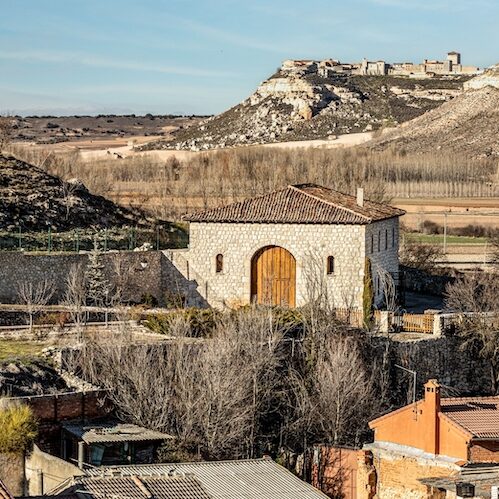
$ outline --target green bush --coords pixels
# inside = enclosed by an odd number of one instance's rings
[[[189,325],[190,337],[205,337],[209,336],[215,327],[216,322],[220,315],[219,311],[211,309],[187,308],[189,309],[178,310],[163,314],[148,315],[147,319],[144,321],[144,325],[152,331],[156,333],[169,335],[173,323],[180,318],[185,319]]]
[[[0,453],[18,453],[27,451],[31,446],[37,434],[37,424],[30,406],[21,405],[0,409]]]

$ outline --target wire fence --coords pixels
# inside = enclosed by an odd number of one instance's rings
[[[91,251],[96,240],[101,251],[107,251],[126,250],[131,251],[137,248],[160,250],[187,247],[188,235],[183,229],[175,225],[150,227],[148,228],[129,227],[125,228],[108,228],[99,230],[87,229],[77,229],[69,231],[59,232],[53,231],[50,225],[45,231],[23,231],[22,227],[9,231],[0,231],[0,251],[41,252],[49,253]]]

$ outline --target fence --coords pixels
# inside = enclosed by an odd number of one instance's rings
[[[61,232],[54,232],[51,227],[39,232],[25,231],[20,227],[12,231],[0,231],[0,251],[57,252],[70,252],[89,251],[93,249],[95,241],[98,241],[99,249],[104,251],[115,250],[131,250],[146,246],[150,249],[160,250],[187,247],[188,235],[182,228],[172,224],[167,225],[145,228],[132,227],[128,228],[108,228],[99,230],[87,229],[78,229]]]
[[[371,321],[376,328],[389,332],[410,332],[432,334],[434,330],[434,326],[435,314],[422,314],[398,313],[376,310],[372,313]],[[334,313],[337,319],[350,325],[356,327],[364,327],[364,316],[363,311],[359,310],[339,309],[335,309]]]

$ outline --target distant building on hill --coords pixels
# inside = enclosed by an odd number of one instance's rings
[[[424,78],[434,76],[447,76],[472,75],[480,73],[480,68],[473,66],[463,66],[461,62],[461,56],[459,52],[452,51],[447,53],[445,61],[426,59],[420,64],[410,62],[396,63],[390,63],[383,60],[370,61],[364,58],[361,62],[343,63],[334,59],[326,59],[321,61],[305,60],[285,60],[282,65],[281,70],[286,73],[301,75],[317,73],[321,77],[327,78],[342,74],[368,76],[382,76],[386,75],[399,76],[408,76]]]

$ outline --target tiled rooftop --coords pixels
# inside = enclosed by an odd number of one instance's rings
[[[467,397],[465,398],[442,398],[440,403],[441,405],[441,412],[455,423],[471,434],[474,438],[493,439],[499,439],[499,397]]]
[[[391,206],[366,200],[361,207],[358,203],[356,197],[313,184],[291,185],[284,189],[278,190],[265,195],[230,204],[225,206],[200,212],[185,216],[184,219],[191,222],[248,223],[348,224],[366,224],[403,215],[404,211]]]

